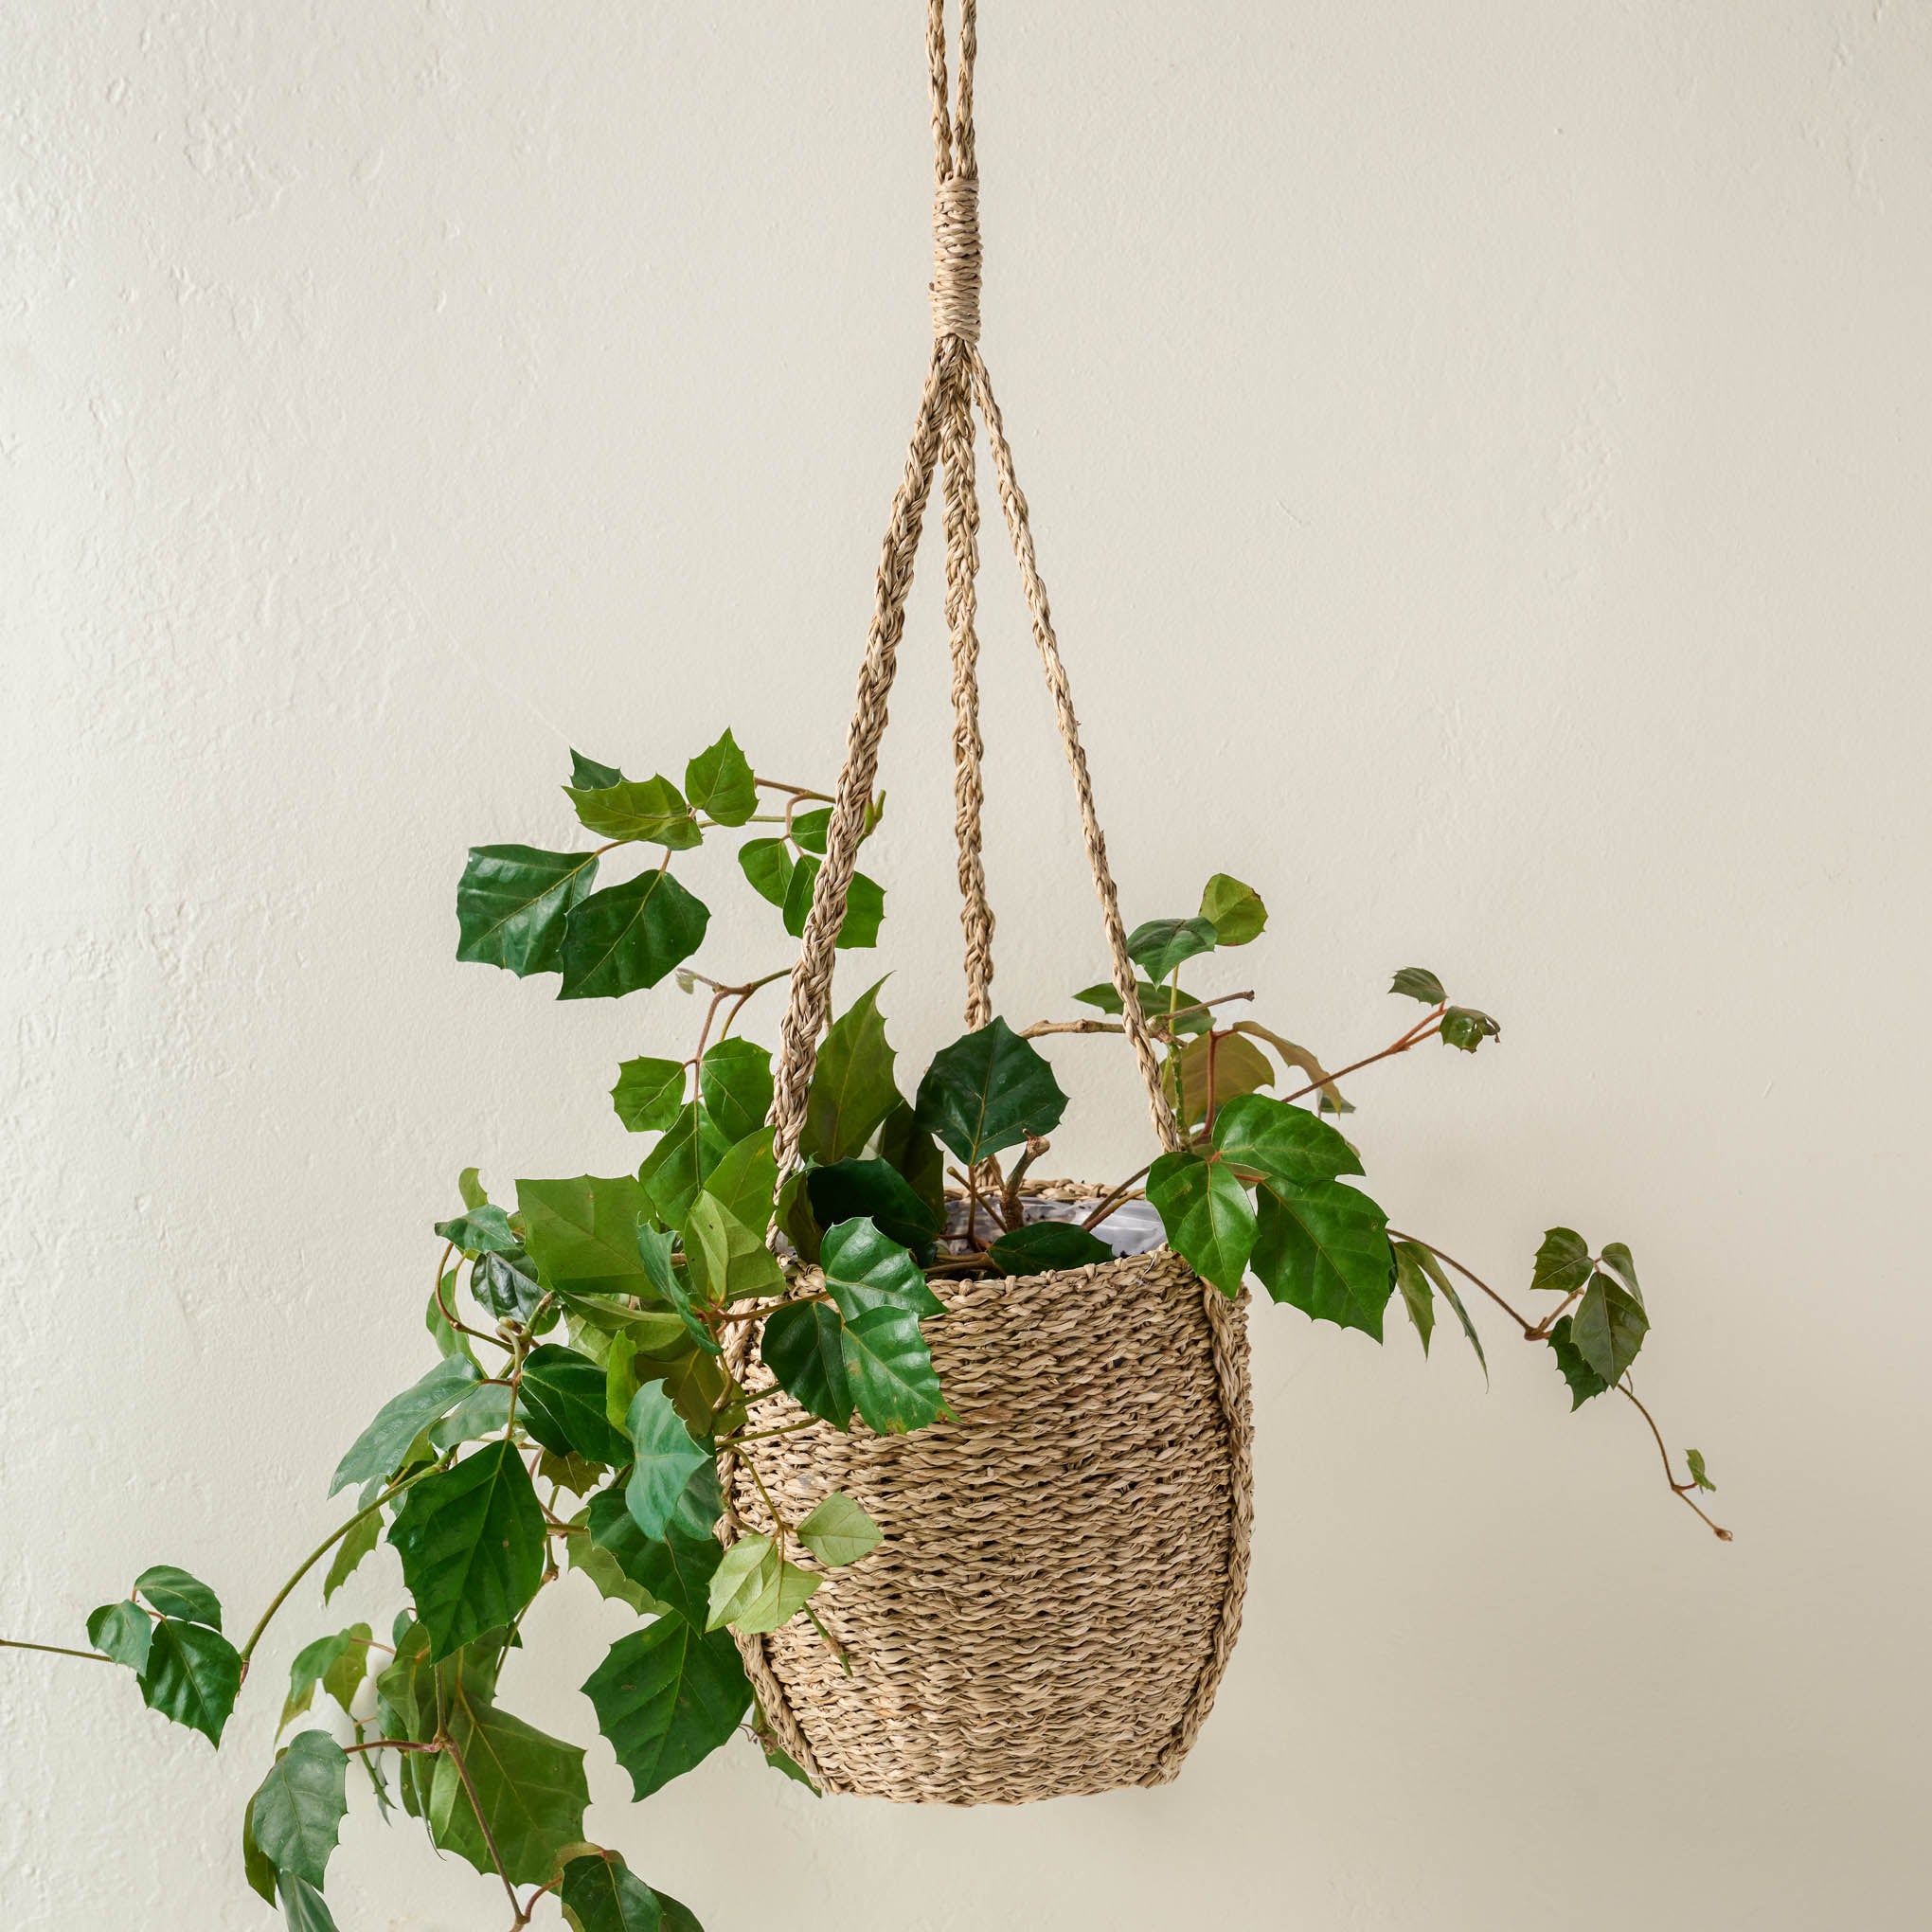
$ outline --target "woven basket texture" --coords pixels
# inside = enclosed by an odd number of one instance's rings
[[[1238,1631],[1251,1519],[1250,1427],[1244,1313],[1164,1248],[1071,1271],[934,1283],[948,1310],[926,1328],[942,1386],[957,1418],[897,1439],[816,1428],[760,1444],[759,1471],[791,1521],[833,1488],[852,1495],[884,1530],[883,1545],[860,1564],[827,1574],[812,1606],[850,1653],[850,1677],[802,1618],[769,1637],[738,1639],[775,1730],[826,1789],[921,1803],[1015,1802],[1165,1781],[1174,1776],[1206,1716]],[[769,1531],[771,1521],[746,1471],[738,1470],[728,1502],[735,1528]],[[774,1424],[802,1417],[786,1396],[760,1416]],[[1096,1191],[1062,1184],[1039,1190],[1068,1198]]]

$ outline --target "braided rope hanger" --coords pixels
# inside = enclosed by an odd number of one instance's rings
[[[956,822],[966,962],[968,1028],[978,1029],[990,1020],[993,920],[988,902],[981,849],[983,745],[978,722],[976,605],[978,505],[975,474],[975,406],[987,431],[996,485],[1079,802],[1084,842],[1100,901],[1125,1030],[1136,1057],[1156,1133],[1166,1150],[1183,1146],[1141,1007],[1069,688],[1034,549],[1028,510],[978,339],[981,261],[972,78],[976,51],[976,0],[962,0],[956,98],[949,98],[944,0],[929,0],[927,35],[935,154],[935,273],[931,290],[935,339],[907,458],[882,552],[868,646],[834,807],[782,1024],[771,1119],[780,1174],[796,1160],[820,1035],[829,1018],[834,953],[876,772],[913,570],[936,468],[943,466],[947,614],[953,666]]]

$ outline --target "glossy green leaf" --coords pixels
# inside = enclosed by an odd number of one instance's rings
[[[778,1629],[793,1618],[822,1584],[823,1579],[783,1560],[770,1538],[749,1533],[740,1538],[725,1554],[711,1582],[707,1631],[728,1624],[743,1634],[763,1634]]]
[[[629,1580],[665,1612],[680,1615],[701,1629],[707,1617],[710,1579],[724,1552],[709,1530],[692,1535],[674,1517],[664,1537],[648,1538],[630,1512],[620,1491],[613,1489],[600,1492],[590,1503],[586,1520],[591,1535],[572,1542],[588,1542],[606,1551]]]
[[[773,1128],[761,1127],[722,1152],[704,1180],[704,1190],[747,1227],[754,1229],[761,1240],[771,1219],[778,1184]]]
[[[1169,1245],[1203,1277],[1230,1297],[1237,1296],[1256,1236],[1256,1212],[1233,1170],[1222,1159],[1211,1162],[1197,1153],[1185,1151],[1164,1154],[1150,1169],[1145,1193],[1161,1216]]]
[[[760,1345],[760,1358],[779,1383],[802,1408],[843,1430],[849,1427],[853,1403],[844,1366],[843,1323],[836,1311],[823,1302],[793,1301],[778,1309],[766,1319]]]
[[[1477,1010],[1451,1007],[1441,1018],[1440,1036],[1445,1045],[1469,1052],[1475,1052],[1483,1040],[1499,1036],[1501,1027],[1494,1019]]]
[[[1574,1319],[1565,1315],[1552,1326],[1547,1339],[1561,1372],[1571,1393],[1573,1412],[1585,1402],[1606,1392],[1611,1384],[1596,1372],[1575,1344],[1573,1338]]]
[[[324,1581],[323,1593],[325,1605],[379,1543],[383,1526],[380,1512],[372,1512],[356,1521],[339,1545]]]
[[[759,894],[772,903],[781,908],[787,903],[795,865],[788,843],[784,838],[760,838],[747,841],[739,849],[739,863],[747,880]]]
[[[1633,1297],[1641,1305],[1643,1300],[1630,1249],[1622,1243],[1610,1243],[1605,1245],[1601,1259],[1603,1264],[1618,1274]]]
[[[1227,1162],[1245,1174],[1290,1186],[1364,1172],[1355,1151],[1341,1134],[1308,1111],[1256,1094],[1246,1094],[1231,1100],[1217,1116],[1211,1142]]]
[[[466,1673],[455,1673],[445,1678],[444,1726],[474,1783],[476,1801],[513,1884],[542,1884],[552,1876],[559,1852],[581,1841],[588,1797],[581,1749],[544,1733],[483,1697]],[[495,1866],[455,1760],[446,1753],[432,1758],[427,1813],[433,1837],[439,1847],[465,1858],[481,1872],[492,1873]]]
[[[1008,1276],[1023,1276],[1103,1263],[1115,1258],[1109,1243],[1073,1222],[1045,1221],[1021,1226],[998,1237],[989,1250],[992,1261]]]
[[[730,1145],[700,1104],[693,1102],[680,1109],[673,1122],[640,1166],[638,1176],[646,1200],[659,1221],[669,1226],[681,1227],[691,1203]]]
[[[1068,1102],[1048,1064],[1030,1043],[1014,1034],[1002,1018],[995,1017],[986,1026],[965,1035],[936,1055],[921,1083],[915,1106],[920,1126],[935,1134],[969,1170],[987,1157],[1033,1136],[1048,1135],[1058,1124]]]
[[[444,1312],[446,1306],[452,1315],[456,1311],[461,1263],[446,1272],[440,1279],[439,1291],[433,1291],[425,1305],[424,1326],[442,1356],[462,1356],[474,1363],[476,1358],[469,1338],[454,1327]]]
[[[833,808],[829,805],[794,813],[791,824],[792,839],[800,850],[824,858]]]
[[[419,1381],[387,1402],[338,1463],[329,1490],[331,1496],[348,1485],[386,1477],[397,1469],[419,1436],[483,1381],[479,1368],[465,1356],[444,1357]]]
[[[688,1348],[661,1362],[652,1361],[649,1370],[657,1375],[664,1391],[693,1439],[708,1439],[720,1425],[717,1419],[728,1386],[727,1374],[717,1357]],[[641,1357],[636,1366],[641,1370],[646,1367]],[[640,1373],[640,1381],[649,1377]]]
[[[251,1800],[250,1820],[256,1846],[280,1873],[297,1875],[318,1888],[324,1885],[328,1861],[336,1846],[341,1819],[346,1816],[348,1756],[328,1733],[313,1728],[298,1734],[278,1755],[270,1772]]]
[[[1396,971],[1389,990],[1392,994],[1409,997],[1429,1006],[1446,1004],[1447,995],[1440,978],[1427,969],[1409,967]]]
[[[609,840],[654,842],[672,850],[687,850],[701,843],[702,832],[679,789],[660,775],[644,780],[621,780],[615,785],[591,789],[565,787],[582,825],[597,835]]]
[[[86,1625],[89,1641],[96,1650],[140,1674],[147,1663],[152,1643],[152,1619],[146,1611],[130,1599],[98,1608],[89,1615]]]
[[[654,1291],[673,1307],[692,1344],[711,1356],[722,1353],[722,1344],[714,1338],[700,1315],[689,1280],[672,1261],[673,1244],[670,1236],[641,1221],[637,1230],[638,1250]],[[628,1409],[629,1392],[624,1396],[624,1407]]]
[[[328,1683],[331,1693],[346,1711],[361,1680],[371,1631],[369,1625],[361,1622],[345,1631],[320,1637],[302,1647],[291,1664],[289,1689],[277,1729],[282,1728],[312,1707],[315,1686]],[[349,1659],[353,1675],[338,1671]]]
[[[556,1292],[558,1301],[579,1325],[577,1340],[586,1342],[588,1331],[607,1336],[623,1335],[631,1348],[642,1353],[656,1353],[677,1347],[686,1335],[682,1321],[674,1310],[633,1309],[625,1302],[582,1296],[564,1289]]]
[[[535,1263],[525,1248],[520,1245],[507,1252],[480,1254],[471,1272],[471,1291],[480,1305],[496,1316],[530,1320],[541,1303],[545,1293]]]
[[[485,1252],[509,1252],[520,1246],[502,1208],[485,1205],[453,1220],[435,1224],[434,1232],[471,1257]]]
[[[832,1025],[820,1047],[808,1094],[805,1124],[799,1149],[803,1156],[826,1165],[859,1154],[869,1138],[901,1100],[894,1079],[894,1058],[877,1005],[883,978],[859,997]]]
[[[1208,918],[1162,919],[1143,922],[1127,937],[1128,957],[1140,966],[1152,981],[1164,980],[1180,962],[1214,949],[1220,942],[1215,925]]]
[[[565,1179],[516,1181],[516,1191],[526,1245],[548,1286],[587,1295],[636,1295],[650,1292],[634,1238],[638,1217],[648,1204],[643,1184],[630,1174],[607,1178],[584,1175]]]
[[[829,1567],[838,1567],[862,1559],[880,1544],[883,1535],[877,1525],[858,1503],[840,1491],[825,1496],[797,1526],[797,1534],[806,1548]]]
[[[164,1616],[202,1623],[220,1631],[222,1623],[220,1604],[214,1591],[186,1571],[174,1565],[162,1565],[150,1567],[135,1578],[134,1590],[156,1611]]]
[[[931,1289],[914,1257],[868,1220],[859,1217],[829,1228],[822,1237],[820,1261],[827,1288],[848,1324],[866,1312],[884,1306],[908,1311],[919,1316],[942,1315],[945,1306]]]
[[[941,1227],[940,1218],[896,1168],[884,1159],[849,1159],[807,1170],[806,1188],[814,1217],[821,1229],[860,1217],[869,1219],[882,1232],[922,1261],[931,1260]]]
[[[1486,1386],[1489,1378],[1485,1351],[1479,1335],[1460,1296],[1436,1256],[1423,1243],[1407,1241],[1394,1245],[1409,1252],[1412,1265],[1421,1268],[1456,1315],[1464,1336],[1483,1369]]]
[[[846,1378],[859,1413],[870,1428],[880,1434],[898,1434],[927,1425],[946,1411],[939,1382],[916,1314],[901,1307],[881,1304],[846,1320],[841,1338]]]
[[[854,872],[848,888],[845,912],[834,944],[840,950],[875,946],[885,914],[885,888],[866,874]],[[802,936],[812,904],[821,860],[809,854],[798,859],[790,874],[783,907],[785,929],[795,939]]]
[[[1530,1287],[1534,1290],[1547,1290],[1566,1296],[1581,1288],[1588,1279],[1595,1263],[1587,1244],[1580,1234],[1564,1226],[1547,1229],[1536,1252]]]
[[[1212,1014],[1203,1007],[1197,995],[1182,990],[1157,986],[1143,977],[1136,983],[1143,1016],[1151,1022],[1159,1019],[1163,1030],[1176,1037],[1191,1037],[1207,1032],[1213,1024]],[[1125,1011],[1119,993],[1111,981],[1101,981],[1076,993],[1073,998],[1115,1016]]]
[[[601,1851],[571,1859],[564,1866],[559,1900],[572,1932],[700,1932],[689,1913],[638,1880],[617,1852]]]
[[[1412,1243],[1397,1242],[1391,1243],[1396,1264],[1396,1280],[1404,1307],[1421,1341],[1424,1355],[1428,1355],[1435,1319],[1434,1300],[1430,1275],[1421,1264],[1421,1251]]]
[[[1337,1181],[1321,1181],[1293,1187],[1266,1186],[1258,1192],[1258,1229],[1252,1260],[1255,1274],[1276,1301],[1297,1306],[1315,1319],[1325,1319],[1383,1340],[1383,1314],[1395,1281],[1396,1268],[1382,1208],[1366,1195]]]
[[[432,1658],[440,1658],[488,1632],[511,1623],[540,1586],[545,1562],[544,1518],[527,1470],[512,1442],[498,1440],[450,1469],[420,1480],[404,1497],[387,1537],[398,1552],[420,1622],[430,1637]]]
[[[1201,900],[1200,914],[1214,929],[1219,946],[1229,947],[1246,944],[1260,936],[1267,922],[1266,906],[1252,887],[1222,872],[1210,876]]]
[[[1700,1491],[1715,1493],[1716,1485],[1709,1479],[1704,1457],[1700,1451],[1694,1448],[1686,1451],[1686,1461],[1692,1481]]]
[[[753,769],[728,730],[713,744],[691,760],[686,769],[686,790],[690,805],[722,826],[736,827],[746,823],[757,811],[758,794]]]
[[[278,1875],[277,1889],[288,1932],[339,1932],[322,1894],[298,1874],[283,1873]]]
[[[1353,1105],[1344,1098],[1334,1081],[1312,1051],[1256,1021],[1243,1020],[1234,1023],[1232,1031],[1262,1040],[1281,1058],[1286,1065],[1302,1073],[1318,1090],[1318,1106],[1321,1112],[1340,1115],[1355,1111]]]
[[[428,1431],[427,1452],[437,1458],[462,1444],[503,1433],[510,1423],[510,1404],[509,1387],[492,1382],[474,1390]]]
[[[737,1142],[763,1128],[772,1104],[774,1087],[770,1051],[750,1040],[730,1036],[712,1045],[700,1063],[700,1092],[707,1111],[728,1141]]]
[[[496,965],[521,976],[559,971],[567,918],[591,891],[599,867],[595,853],[556,853],[518,844],[472,849],[456,893],[459,926],[458,961]]]
[[[694,1475],[712,1464],[711,1451],[692,1439],[662,1386],[646,1382],[634,1396],[627,1417],[627,1427],[635,1458],[625,1492],[626,1504],[635,1521],[648,1537],[662,1538],[674,1520]]]
[[[242,1670],[240,1655],[224,1637],[206,1624],[164,1617],[152,1626],[148,1659],[137,1679],[146,1705],[172,1720],[203,1734],[217,1746],[240,1688]]]
[[[1639,1351],[1650,1325],[1642,1304],[1615,1277],[1599,1271],[1591,1279],[1573,1314],[1570,1341],[1596,1375],[1611,1386],[1619,1381]]]
[[[939,1225],[943,1223],[944,1157],[934,1136],[918,1124],[916,1113],[910,1104],[900,1098],[877,1129],[877,1154],[899,1173]]]
[[[252,1888],[270,1905],[276,1905],[277,1873],[274,1865],[260,1851],[253,1837],[252,1798],[244,1810],[242,1828],[242,1854],[245,1879]]]
[[[567,1567],[584,1574],[606,1600],[622,1601],[640,1616],[661,1615],[664,1606],[630,1576],[614,1551],[588,1534],[564,1538]],[[602,1491],[592,1502],[609,1497],[633,1538],[641,1545],[643,1538],[623,1509],[620,1491]],[[586,1522],[587,1509],[572,1520],[581,1526]]]
[[[1207,1117],[1210,1058],[1215,1106],[1219,1108],[1275,1082],[1275,1068],[1265,1055],[1239,1035],[1223,1034],[1210,1039],[1205,1036],[1192,1039],[1167,1059],[1162,1067],[1163,1087],[1170,1103],[1190,1129],[1201,1124]]]
[[[612,1427],[604,1412],[605,1371],[578,1351],[553,1344],[543,1344],[525,1358],[521,1380],[518,1414],[525,1431],[539,1444],[560,1456],[576,1454],[595,1462],[617,1465],[628,1459],[632,1450],[627,1437]]]
[[[686,1068],[683,1063],[665,1059],[638,1058],[620,1063],[617,1082],[610,1092],[614,1109],[623,1125],[632,1132],[663,1132],[671,1126],[685,1100]]]
[[[546,1450],[539,1457],[535,1474],[538,1479],[550,1481],[559,1488],[580,1496],[590,1495],[610,1473],[610,1466],[574,1453],[560,1455]],[[598,1371],[600,1378],[604,1372],[600,1367]]]
[[[563,978],[559,998],[615,997],[655,985],[701,946],[708,922],[709,909],[665,870],[650,870],[624,884],[596,892],[582,901],[569,915],[561,951]]]
[[[692,1202],[684,1234],[691,1282],[700,1299],[712,1307],[724,1307],[733,1300],[781,1294],[786,1284],[782,1269],[765,1244],[762,1225],[756,1230],[742,1222],[707,1190]]]
[[[624,776],[620,769],[589,759],[572,748],[571,752],[572,767],[571,787],[593,791],[610,788],[624,782]]]
[[[600,1732],[610,1743],[640,1800],[694,1766],[731,1736],[750,1702],[751,1692],[734,1642],[726,1633],[704,1633],[681,1616],[668,1616],[618,1640],[582,1688],[595,1708]]]

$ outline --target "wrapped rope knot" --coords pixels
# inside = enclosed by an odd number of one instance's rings
[[[976,176],[954,174],[941,181],[935,194],[934,220],[935,274],[930,289],[936,339],[953,336],[968,343],[977,342],[980,327],[981,248],[978,219],[978,186]]]

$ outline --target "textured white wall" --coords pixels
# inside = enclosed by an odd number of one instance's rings
[[[1567,1414],[1554,1374],[1492,1327],[1495,1376],[1260,1311],[1258,1557],[1243,1641],[1200,1748],[1176,1787],[1000,1815],[814,1802],[732,1749],[637,1814],[599,1741],[592,1827],[703,1911],[731,1870],[757,1903],[709,1926],[1517,1928],[1885,1928],[1922,1923],[1928,1499],[1924,1261],[1927,640],[1932,608],[1932,10],[1899,0],[988,5],[981,69],[988,329],[1132,918],[1186,905],[1217,866],[1255,880],[1277,914],[1250,972],[1283,1026],[1343,1057],[1391,1033],[1390,968],[1425,961],[1508,1027],[1475,1063],[1436,1050],[1356,1083],[1373,1185],[1401,1219],[1514,1282],[1549,1220],[1634,1244],[1659,1325],[1645,1377],[1676,1441],[1706,1447],[1737,1543],[1723,1549],[1669,1498],[1630,1413]],[[929,163],[917,0],[719,7],[15,0],[0,18],[5,1105],[0,1631],[64,1641],[147,1561],[182,1562],[251,1613],[331,1518],[321,1492],[348,1436],[426,1357],[418,1317],[455,1172],[569,1172],[635,1158],[603,1100],[615,1060],[684,1023],[675,994],[569,1006],[453,957],[452,883],[471,840],[560,837],[565,742],[648,771],[731,725],[767,769],[832,772],[924,350]],[[305,1591],[217,1758],[103,1670],[0,1653],[0,1920],[37,1932],[252,1927],[236,1823],[267,1753],[278,1672],[322,1613]],[[1100,964],[1065,783],[1005,559],[987,544],[991,848],[1006,1011],[1038,1017]],[[916,1052],[947,1038],[957,997],[939,611],[921,586],[886,766],[895,1031]],[[331,1884],[345,1932],[494,1924],[493,1888],[358,1812]],[[514,1701],[538,1722],[595,1737],[576,1686],[623,1617],[573,1584],[551,1593]],[[1145,1123],[1112,1048],[1073,1042],[1062,1067],[1105,1067],[1066,1144],[1095,1175],[1140,1158]],[[387,1614],[397,1577],[384,1552],[351,1586],[352,1612]]]

